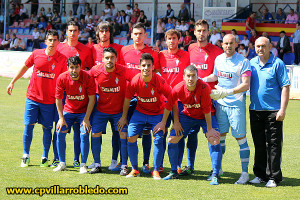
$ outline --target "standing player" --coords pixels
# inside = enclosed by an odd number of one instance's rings
[[[100,22],[97,28],[96,34],[100,42],[92,47],[92,54],[94,62],[94,65],[98,65],[102,63],[103,56],[103,52],[104,48],[112,47],[116,50],[117,54],[116,62],[119,63],[120,59],[120,54],[121,48],[124,46],[114,43],[113,42],[114,38],[113,37],[113,27],[106,21]],[[108,169],[111,170],[120,170],[120,166],[117,161],[120,148],[120,137],[118,131],[114,129],[115,125],[113,120],[109,119],[110,123],[111,123],[112,137],[112,157],[111,164]],[[90,164],[89,168],[94,168],[94,164]],[[98,94],[98,89],[97,92]]]
[[[119,130],[122,130],[123,126],[127,123],[127,116],[131,99],[136,93],[137,97],[137,106],[129,122],[127,140],[128,138],[128,153],[132,166],[132,171],[126,176],[127,178],[139,176],[138,165],[138,151],[137,138],[141,135],[144,128],[149,126],[153,129],[161,120],[165,104],[164,101],[164,97],[168,96],[172,90],[163,78],[153,72],[154,68],[154,62],[153,58],[150,54],[146,53],[141,56],[140,63],[140,73],[133,77],[133,78],[128,86],[124,103],[122,116],[118,124]],[[152,173],[154,179],[161,179],[158,171],[161,164],[163,153],[163,131],[159,131],[153,135],[154,148],[153,151],[154,164],[153,175]]]
[[[80,26],[77,22],[73,21],[69,21],[67,25],[67,29],[66,31],[67,37],[67,41],[58,45],[57,50],[68,58],[71,57],[75,56],[79,56],[80,59],[82,63],[81,66],[82,69],[89,69],[93,67],[93,61],[91,51],[91,49],[79,42],[78,41],[78,37],[80,33]],[[80,166],[79,158],[80,152],[80,128],[78,123],[77,122],[73,124],[74,136],[73,135],[74,142],[74,168],[79,168]],[[54,161],[51,167],[55,167],[58,163],[58,159],[57,154],[54,154]],[[56,131],[53,137],[53,144],[56,144]],[[55,122],[59,121],[58,120],[58,116],[55,117]],[[58,151],[55,149],[55,145],[53,145],[54,152]]]
[[[171,87],[172,88],[180,82],[182,81],[182,79],[184,72],[185,67],[186,67],[190,64],[190,60],[189,53],[178,48],[180,34],[177,30],[173,29],[169,29],[165,34],[165,38],[168,49],[161,52],[160,51],[159,57],[161,68],[161,72],[160,72],[162,76]],[[164,136],[164,153],[166,148],[167,128],[166,130]],[[178,102],[179,110],[180,112],[183,108],[182,102]],[[163,172],[163,168],[161,167],[159,172]],[[163,165],[163,160],[162,163]]]
[[[132,71],[133,75],[140,74],[140,69],[139,65],[141,56],[143,53],[147,53],[151,54],[154,60],[154,71],[160,71],[160,65],[158,56],[159,54],[150,47],[145,44],[144,42],[147,37],[146,29],[144,25],[140,23],[136,23],[132,28],[131,36],[133,40],[134,44],[125,46],[121,49],[120,60],[120,64],[124,65]],[[142,141],[144,154],[144,158],[143,165],[142,169],[143,173],[150,173],[149,161],[152,141],[151,140],[150,131],[147,126],[143,131],[143,137]],[[132,115],[137,101],[135,97],[133,97],[130,107],[129,114],[129,119]]]
[[[56,97],[56,104],[59,116],[59,120],[56,127],[57,133],[57,144],[60,163],[53,171],[64,171],[66,168],[66,162],[65,158],[66,150],[66,135],[70,126],[71,127],[76,121],[79,125],[80,123],[81,159],[82,163],[80,165],[80,169],[79,173],[83,174],[87,172],[86,162],[88,157],[89,151],[89,133],[91,129],[90,118],[94,105],[95,101],[95,95],[96,91],[95,87],[95,83],[92,77],[89,76],[88,72],[81,70],[81,61],[78,56],[74,56],[67,59],[68,71],[63,73],[58,77],[57,81],[55,97]],[[64,92],[66,92],[66,99],[64,107],[62,101],[64,96]]]
[[[246,92],[249,88],[250,85],[251,71],[249,60],[245,58],[240,54],[235,51],[237,45],[236,43],[235,36],[231,34],[227,34],[223,39],[223,45],[224,53],[217,57],[215,61],[214,73],[204,79],[208,82],[218,81],[217,90],[212,90],[212,99],[217,100],[216,110],[216,114],[220,129],[221,136],[225,138],[231,127],[232,136],[236,138],[240,148],[240,156],[242,168],[242,172],[239,180],[234,183],[237,184],[245,184],[249,179],[248,168],[250,152],[246,136]]]
[[[100,63],[92,68],[89,72],[91,76],[95,78],[97,84],[99,96],[97,103],[97,107],[94,112],[92,124],[93,125],[91,143],[91,147],[94,159],[94,165],[90,173],[101,173],[101,164],[100,157],[102,138],[102,133],[106,131],[106,127],[108,120],[116,127],[111,127],[117,131],[117,123],[120,119],[122,115],[123,105],[125,96],[127,81],[131,80],[130,71],[129,69],[121,65],[116,64],[117,60],[117,52],[113,47],[108,47],[103,50],[103,62]],[[120,175],[127,175],[128,173],[127,162],[128,158],[127,149],[127,127],[120,131],[121,145],[121,152],[122,162],[121,171]]]
[[[169,96],[164,113],[164,115],[161,123],[154,128],[154,133],[160,130],[164,130],[167,118],[173,106],[176,105],[177,99],[181,101],[184,107],[178,117],[178,112],[174,113],[174,130],[171,131],[169,139],[168,148],[169,158],[171,165],[171,172],[164,180],[174,179],[178,178],[177,167],[179,159],[178,148],[178,142],[183,138],[187,137],[190,129],[196,126],[198,130],[202,127],[204,133],[205,133],[212,150],[212,157],[213,169],[211,185],[218,185],[218,174],[220,169],[222,156],[220,141],[220,134],[215,130],[219,130],[215,116],[211,116],[211,103],[210,92],[211,90],[208,84],[199,79],[196,66],[190,65],[185,68],[184,72],[183,81],[176,85]],[[215,124],[211,122],[215,120]]]
[[[197,39],[197,43],[191,44],[188,49],[190,56],[190,64],[195,66],[198,70],[198,75],[201,79],[213,73],[214,65],[215,58],[219,55],[223,53],[222,49],[208,42],[209,30],[209,25],[206,20],[198,20],[195,25],[194,35]],[[198,142],[197,134],[200,130],[195,130],[192,128],[188,136],[187,147],[187,151],[188,163],[187,165],[180,175],[187,175],[192,174],[194,170],[194,166],[195,156],[197,148]],[[179,154],[183,156],[184,146],[183,141],[179,141]],[[213,83],[208,83],[212,90],[217,82],[211,82]],[[212,117],[215,113],[213,106],[211,110]],[[210,155],[212,152],[210,146],[209,148]],[[182,158],[179,160],[179,164],[181,164]],[[211,174],[208,178],[208,180],[211,180]],[[222,136],[221,138],[221,147],[222,145]],[[219,172],[222,174],[222,171]]]
[[[34,125],[37,122],[43,125],[43,154],[41,163],[41,167],[48,167],[48,154],[51,144],[53,121],[55,109],[55,90],[56,80],[59,74],[66,71],[66,57],[56,50],[59,43],[58,32],[52,29],[47,33],[45,42],[48,48],[35,50],[26,61],[24,65],[13,79],[7,88],[7,93],[11,95],[15,82],[24,75],[27,70],[34,65],[33,71],[27,91],[27,98],[25,104],[24,122],[25,128],[23,134],[23,143],[24,153],[22,158],[21,167],[28,167],[29,161],[30,163],[29,153],[32,140]]]

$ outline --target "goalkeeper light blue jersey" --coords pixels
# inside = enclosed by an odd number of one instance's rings
[[[249,60],[240,54],[236,53],[231,57],[226,57],[226,53],[224,53],[220,55],[215,59],[214,74],[214,75],[218,77],[218,86],[219,86],[225,89],[232,89],[241,84],[242,82],[242,74],[248,71],[251,71],[250,63]],[[244,93],[241,93],[230,95],[222,99],[217,100],[218,103],[224,106],[235,107],[245,106],[246,94],[246,92],[242,92]]]

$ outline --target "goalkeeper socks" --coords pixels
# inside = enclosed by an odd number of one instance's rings
[[[190,168],[194,169],[194,165],[196,153],[198,143],[198,139],[197,134],[193,133],[195,134],[190,134],[188,135],[187,148],[187,154],[188,162],[187,166],[192,167]]]
[[[25,125],[25,127],[23,133],[23,142],[24,154],[28,154],[29,156],[30,148],[32,140],[34,125]]]
[[[220,143],[222,151],[223,156],[224,155],[226,148],[225,142],[226,138],[226,136],[221,136],[220,139]]]
[[[250,154],[250,150],[247,142],[247,138],[244,138],[240,140],[237,140],[240,147],[240,157],[241,161],[242,169],[243,172],[247,172],[248,174],[248,167]]]

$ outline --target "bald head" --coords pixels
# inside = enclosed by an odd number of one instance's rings
[[[257,54],[260,58],[268,59],[270,57],[270,53],[271,45],[269,39],[265,37],[259,37],[255,42],[255,50]]]
[[[223,39],[223,43],[222,46],[227,57],[230,57],[234,55],[235,54],[236,42],[235,36],[232,34],[226,34]]]

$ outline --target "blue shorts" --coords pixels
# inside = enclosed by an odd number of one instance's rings
[[[61,132],[66,130],[70,130],[74,123],[78,123],[81,124],[84,118],[86,113],[73,113],[63,112],[64,117],[66,122],[68,126],[68,128],[67,128],[64,126],[62,127]],[[80,126],[80,132],[82,133],[86,133],[83,126]]]
[[[39,103],[30,99],[26,98],[25,107],[25,109],[23,123],[25,125],[35,124],[37,121],[40,125],[41,123],[45,128],[50,129],[54,128],[53,127],[53,123],[55,107],[55,104],[45,104]]]
[[[140,112],[136,110],[133,114],[129,123],[127,136],[130,137],[137,135],[142,136],[142,132],[145,127],[147,127],[151,128],[151,130],[162,120],[163,114],[155,115],[147,115]],[[163,131],[159,131],[159,132],[155,134],[159,134],[162,138],[163,136]]]
[[[220,104],[217,104],[216,109],[216,115],[220,128],[220,133],[227,133],[229,132],[229,128],[231,128],[232,135],[236,138],[240,138],[246,136],[246,107],[240,107],[242,108],[236,107],[232,107],[224,106]]]
[[[115,130],[118,130],[118,126],[117,124],[120,119],[122,116],[122,112],[117,114],[109,114],[103,113],[99,111],[96,109],[93,114],[92,129],[92,133],[98,133],[100,132],[105,133],[106,131],[106,127],[109,120],[111,120],[113,121]],[[121,132],[127,132],[127,126],[124,126]]]
[[[129,108],[127,116],[128,123],[130,121],[133,114],[136,108],[137,104],[137,100],[136,96],[135,96],[131,99]],[[151,128],[152,127],[146,127],[142,130],[149,130],[150,132]]]
[[[54,120],[52,120],[56,123],[57,123],[59,119],[58,110],[57,112],[57,107],[55,106],[54,116]],[[64,96],[62,100],[63,107],[65,104],[66,96],[66,92],[64,92]]]
[[[201,127],[202,127],[203,133],[206,134],[207,132],[207,127],[206,120],[204,119],[197,119],[181,114],[179,115],[179,120],[184,131],[183,134],[184,137],[187,137],[188,134],[196,134],[199,132],[200,128]],[[212,128],[213,128],[219,132],[219,128],[217,120],[215,116],[211,116],[212,122]],[[176,134],[174,130],[172,130],[170,134],[170,136],[176,136]],[[199,131],[197,132],[191,132],[192,129],[197,130]]]

